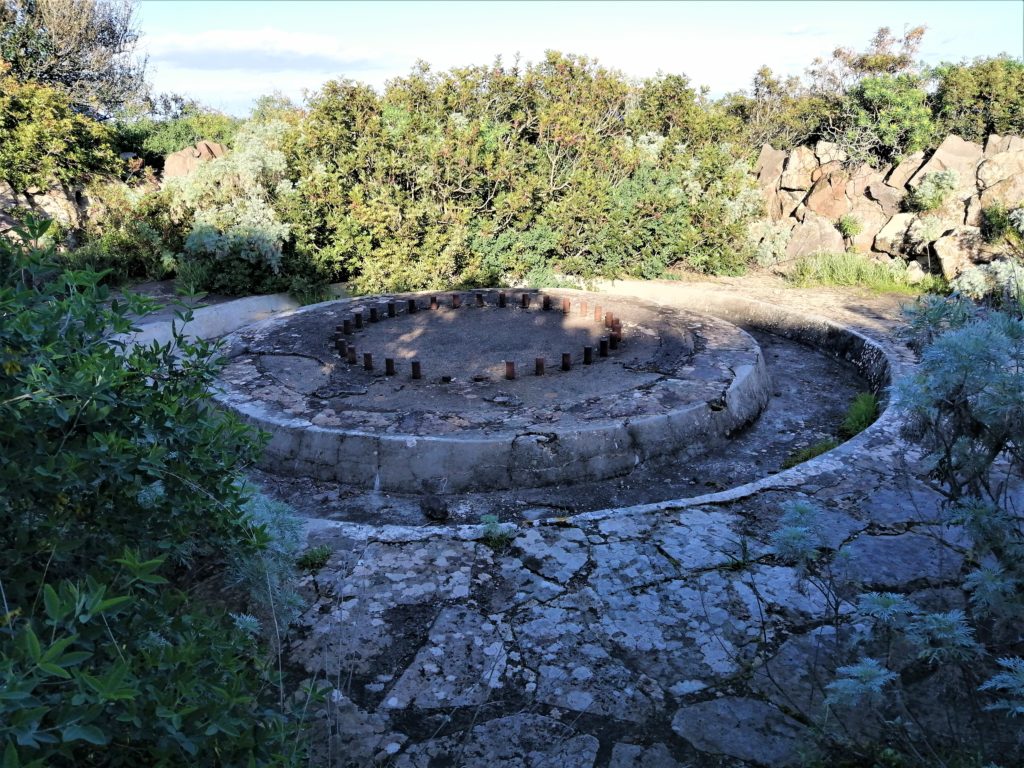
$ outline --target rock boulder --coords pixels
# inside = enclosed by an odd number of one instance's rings
[[[976,193],[976,176],[979,164],[984,156],[982,147],[977,143],[966,141],[954,135],[949,135],[939,146],[934,153],[907,182],[909,186],[916,188],[927,174],[942,171],[951,170],[958,174],[959,184],[954,197],[964,201]]]
[[[978,258],[983,244],[979,227],[962,226],[957,228],[951,233],[939,238],[932,246],[939,260],[943,276],[948,280],[952,280],[965,269],[971,266]]]
[[[776,189],[779,185],[786,159],[786,152],[782,150],[776,150],[766,143],[762,148],[754,168],[757,179],[758,185],[764,189]]]
[[[891,217],[874,238],[874,250],[880,251],[895,256],[903,253],[908,229],[915,218],[915,214],[901,213]]]
[[[806,147],[797,147],[790,154],[781,177],[780,185],[782,189],[795,190],[809,190],[812,183],[811,176],[818,166],[818,161],[812,150]]]
[[[186,176],[193,172],[202,163],[221,157],[226,154],[226,149],[220,144],[203,140],[198,142],[196,146],[186,148],[166,156],[164,164],[163,179]]]
[[[803,221],[793,229],[787,248],[786,254],[789,259],[794,259],[822,252],[844,252],[845,244],[842,236],[830,220],[807,211],[804,216]]]
[[[924,163],[924,151],[919,151],[910,155],[900,162],[887,178],[886,183],[897,189],[903,189],[912,176],[914,176]]]
[[[886,215],[891,216],[900,212],[906,193],[902,188],[898,189],[886,183],[881,183],[877,181],[873,181],[865,188],[866,196],[877,203]]]
[[[834,221],[846,214],[850,209],[850,202],[846,195],[848,176],[843,170],[835,169],[820,177],[814,184],[806,201],[807,208],[811,212]]]

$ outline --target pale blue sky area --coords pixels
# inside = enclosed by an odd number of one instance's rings
[[[587,2],[583,1],[545,2],[311,2],[142,0],[139,14],[143,49],[150,57],[150,75],[156,91],[184,92],[214,107],[245,115],[255,97],[278,90],[299,102],[304,90],[315,90],[328,79],[346,77],[381,88],[388,79],[406,74],[418,58],[438,69],[490,62],[497,55],[535,61],[548,49],[585,54],[638,79],[661,72],[684,73],[716,96],[745,87],[762,63],[783,74],[800,74],[815,56],[827,56],[837,45],[862,49],[880,25],[901,33],[905,27],[924,23],[928,27],[920,57],[928,64],[1006,53],[1024,59],[1024,0],[923,0],[911,2]]]

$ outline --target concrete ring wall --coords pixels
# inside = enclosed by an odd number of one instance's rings
[[[375,490],[414,493],[442,484],[446,492],[487,491],[604,479],[627,473],[646,459],[675,452],[684,460],[723,443],[728,436],[754,420],[770,399],[770,383],[765,363],[756,342],[743,331],[732,329],[751,346],[745,363],[733,368],[733,377],[720,403],[692,403],[665,413],[617,421],[601,422],[581,428],[489,436],[433,436],[378,434],[365,431],[315,425],[305,418],[289,418],[221,381],[222,389],[214,394],[217,402],[271,435],[259,465],[269,471],[344,483]],[[229,355],[243,345],[233,336],[226,340]],[[330,304],[359,303],[360,299],[343,299]],[[298,312],[317,311],[324,303]],[[575,294],[584,292],[562,291],[558,294]],[[277,322],[273,318],[257,327]]]
[[[717,292],[704,286],[667,282],[617,281],[598,286],[600,291],[623,296],[634,296],[667,305],[683,307],[721,317],[735,323],[802,341],[824,353],[838,357],[852,363],[880,393],[886,395],[883,411],[875,423],[858,435],[830,451],[790,469],[721,491],[698,496],[647,504],[582,513],[573,518],[597,520],[625,515],[641,515],[668,510],[677,511],[708,505],[729,503],[769,489],[796,489],[823,473],[842,471],[848,459],[873,441],[896,438],[902,423],[898,392],[890,384],[906,373],[903,363],[889,354],[881,343],[863,334],[823,318],[787,309],[759,300]],[[483,534],[479,525],[439,526],[370,525],[338,521],[310,519],[307,524],[311,529],[325,527],[344,529],[353,539],[364,541],[417,541],[445,535],[460,540],[478,540]],[[252,300],[241,300],[216,307],[216,324],[185,325],[181,331],[189,338],[210,338],[239,329],[269,315],[278,315],[295,309],[294,302],[284,294],[256,298],[262,313],[250,312]],[[138,332],[124,340],[131,345],[170,337],[170,321],[141,324]],[[826,345],[835,340],[840,342],[838,350],[829,349]],[[562,520],[538,520],[538,526],[551,522],[561,524]],[[216,333],[207,333],[208,325],[215,325]],[[196,310],[197,317],[209,310]]]

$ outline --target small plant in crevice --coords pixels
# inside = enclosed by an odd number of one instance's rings
[[[323,545],[317,545],[306,550],[296,559],[296,566],[301,571],[309,573],[315,573],[323,569],[328,563],[331,553],[330,547]]]
[[[496,515],[490,514],[481,516],[482,533],[481,541],[486,545],[496,552],[501,552],[508,548],[515,536],[514,529],[507,526],[503,526]]]
[[[1010,217],[1010,211],[1001,203],[997,202],[982,209],[980,226],[982,238],[989,244],[997,243],[1004,238],[1013,226]]]
[[[810,460],[831,450],[839,446],[839,442],[831,438],[826,438],[815,443],[810,446],[795,451],[785,458],[780,466],[784,469],[788,469]]]
[[[942,207],[951,197],[959,185],[960,179],[959,174],[953,170],[945,170],[926,173],[916,188],[912,190],[907,199],[908,205],[912,211],[923,212],[934,211]]]
[[[840,427],[840,433],[845,438],[851,438],[868,428],[878,418],[879,408],[879,402],[877,396],[870,392],[862,392],[856,396],[847,410],[843,421]]]
[[[836,223],[836,227],[845,240],[849,241],[862,232],[863,226],[859,219],[852,215],[848,214],[841,217]]]

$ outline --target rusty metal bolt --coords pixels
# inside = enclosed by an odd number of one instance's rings
[[[549,311],[551,308],[551,298],[546,295],[542,297],[542,309],[545,311]]]
[[[414,360],[411,363],[411,378],[419,380],[422,376],[421,362]]]
[[[353,325],[351,320],[346,319],[343,323],[343,333],[350,336],[353,332]]]
[[[571,368],[571,353],[565,352],[561,354],[561,371],[569,371]]]
[[[588,315],[588,302],[581,300],[580,307],[580,315]]]
[[[347,351],[347,344],[346,340],[342,339],[338,339],[335,344],[339,356],[345,356]]]
[[[479,309],[484,306],[484,297],[482,293],[475,293],[476,301],[476,305]]]
[[[453,294],[451,298],[451,305],[453,309],[459,309],[461,306],[461,300],[462,298],[460,294]]]
[[[593,346],[583,346],[583,364],[588,365],[593,363]]]
[[[396,374],[395,363],[394,358],[385,358],[385,375],[392,376]]]
[[[545,360],[543,357],[535,358],[535,375],[539,376],[543,376],[545,372]]]
[[[416,299],[407,299],[407,310],[408,314],[414,314],[418,309],[418,307]]]
[[[346,361],[350,364],[356,364],[356,350],[355,346],[348,346],[346,352]]]
[[[529,294],[521,294],[521,305],[522,309],[528,309],[530,306],[530,298]]]
[[[610,312],[606,312],[604,318],[604,327],[610,329],[614,322],[614,315]]]
[[[599,341],[599,357],[608,357],[609,353],[609,338],[601,338]]]
[[[363,315],[362,311],[354,313],[354,324],[356,329],[363,329]]]
[[[498,293],[498,308],[505,308],[507,301],[507,295],[503,292]]]
[[[438,309],[438,302],[436,296],[430,296],[430,310],[434,310]]]
[[[369,311],[369,322],[374,323],[378,322],[379,318],[379,311],[377,307],[371,307]]]
[[[363,366],[365,370],[369,371],[373,371],[373,361],[371,353],[363,353]]]
[[[562,309],[563,314],[570,315],[571,307],[571,300],[568,298],[563,298],[561,303]]]
[[[396,317],[397,310],[395,301],[387,301],[387,314],[390,319]]]
[[[594,314],[594,320],[597,322],[601,322],[603,315],[602,307],[596,304]]]
[[[612,332],[609,337],[609,343],[610,349],[614,350],[618,349],[620,340],[620,335],[616,332]]]
[[[505,378],[508,380],[513,380],[516,378],[515,365],[514,361],[505,361]]]

